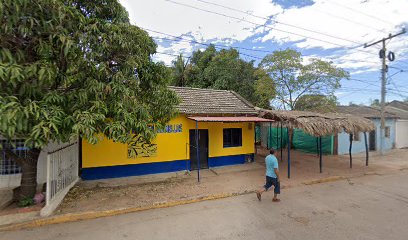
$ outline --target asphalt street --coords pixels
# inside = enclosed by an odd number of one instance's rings
[[[281,203],[273,203],[271,199],[273,195],[272,191],[264,194],[260,203],[253,194],[162,209],[158,209],[116,216],[84,221],[47,226],[31,229],[0,233],[0,240],[40,239],[42,240],[53,239],[63,240],[68,239],[82,240],[99,239],[181,239],[258,239],[316,239],[329,240],[342,239],[382,239],[408,239],[408,171],[401,171],[395,174],[379,176],[374,175],[328,183],[324,183],[287,189],[282,189]]]

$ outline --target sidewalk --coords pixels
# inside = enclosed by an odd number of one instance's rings
[[[92,218],[92,212],[97,217],[103,216],[103,211],[111,215],[126,213],[126,209],[145,210],[150,208],[171,206],[209,199],[219,198],[250,193],[259,188],[264,184],[265,169],[264,164],[264,157],[258,155],[255,162],[200,171],[201,181],[197,183],[197,171],[186,173],[182,172],[123,178],[80,182],[71,190],[55,213],[54,218],[59,216],[64,217],[70,215],[78,216],[82,213],[90,215],[85,219]],[[349,156],[323,156],[323,173],[319,173],[319,158],[314,154],[308,154],[295,151],[291,151],[291,179],[287,178],[287,161],[286,152],[283,156],[284,161],[280,162],[281,180],[283,188],[282,194],[285,195],[285,188],[302,185],[362,176],[372,174],[387,174],[408,168],[408,150],[397,149],[390,152],[383,156],[370,153],[369,167],[365,167],[365,154],[353,155],[353,169],[349,168]],[[280,150],[276,154],[280,159]]]

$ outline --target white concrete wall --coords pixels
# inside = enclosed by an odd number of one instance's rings
[[[404,148],[408,147],[408,120],[397,120],[396,123],[396,148]]]

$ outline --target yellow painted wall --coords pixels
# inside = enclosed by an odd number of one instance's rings
[[[157,152],[156,156],[146,157],[128,158],[127,153],[127,144],[115,143],[110,140],[105,139],[94,145],[90,144],[85,140],[83,140],[82,151],[82,164],[84,168],[134,164],[183,160],[189,159],[189,129],[195,129],[195,122],[186,118],[183,114],[170,121],[169,124],[182,124],[182,132],[176,133],[158,133],[156,139],[152,142],[157,144]],[[251,123],[221,123],[217,122],[207,123],[203,122],[199,124],[199,129],[208,129],[209,137],[209,157],[213,157],[254,153],[254,125],[252,122],[252,129],[247,126]],[[223,148],[223,128],[242,128],[242,147]]]

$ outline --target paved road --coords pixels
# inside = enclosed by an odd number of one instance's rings
[[[34,229],[0,233],[0,239],[14,240],[21,239],[57,239],[61,240],[68,239],[82,240],[99,239],[189,239],[269,239],[328,239],[332,240],[339,239],[388,239],[408,239],[408,174],[407,170],[393,175],[377,176],[367,176],[350,180],[306,186],[283,190],[282,203],[271,203],[272,192],[266,193],[262,202],[258,202],[254,194],[225,199],[135,213],[86,221],[48,226]]]

